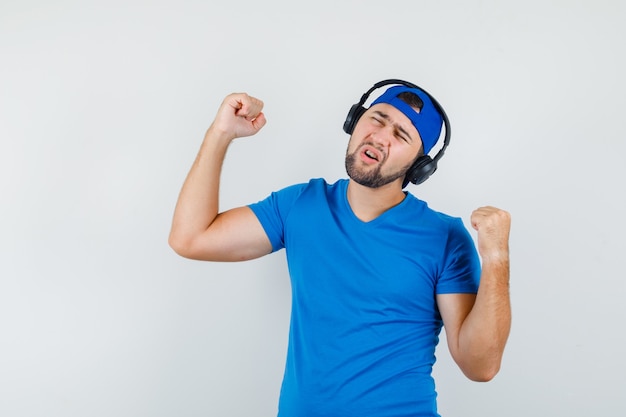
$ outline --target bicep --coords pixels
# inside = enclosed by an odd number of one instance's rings
[[[250,207],[244,206],[220,213],[206,231],[195,238],[190,249],[189,258],[210,261],[243,261],[257,258],[272,252],[272,246],[262,225]]]

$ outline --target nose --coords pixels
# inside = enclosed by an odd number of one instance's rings
[[[378,129],[371,133],[371,137],[373,142],[378,145],[382,147],[387,147],[389,144],[393,135],[393,133],[389,126],[385,126]]]

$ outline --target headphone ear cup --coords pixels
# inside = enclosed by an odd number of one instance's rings
[[[414,184],[420,184],[425,181],[437,170],[437,164],[429,155],[425,155],[418,158],[413,165],[407,172],[403,185],[406,186],[410,182]]]
[[[353,105],[347,115],[343,128],[346,133],[352,134],[357,122],[366,110],[360,103]]]

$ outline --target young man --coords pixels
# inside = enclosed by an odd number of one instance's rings
[[[347,179],[331,184],[319,179],[284,189],[255,204],[219,212],[218,197],[221,168],[228,145],[233,139],[256,134],[266,123],[262,101],[243,93],[227,95],[205,136],[202,146],[183,186],[176,207],[169,242],[177,254],[194,259],[216,261],[240,261],[252,259],[286,247],[292,286],[292,311],[287,361],[279,403],[279,417],[337,416],[437,416],[435,385],[431,373],[439,332],[444,326],[451,355],[469,379],[488,382],[498,372],[510,327],[508,239],[511,219],[507,212],[490,206],[473,211],[470,222],[477,233],[477,250],[461,220],[435,211],[403,189],[418,158],[429,152],[438,141],[442,125],[442,110],[426,92],[411,84],[390,87],[366,109],[354,116],[347,129],[351,135],[346,156]]]

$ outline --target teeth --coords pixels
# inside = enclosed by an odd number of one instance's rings
[[[367,156],[373,159],[377,159],[375,153],[374,155],[371,151],[367,150],[366,149],[365,153]]]

